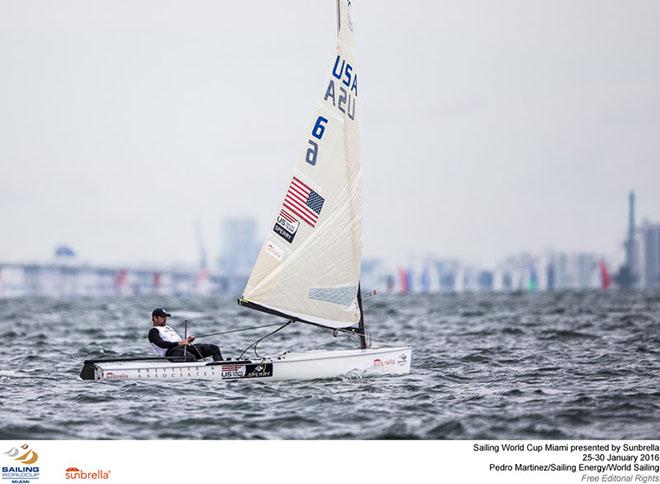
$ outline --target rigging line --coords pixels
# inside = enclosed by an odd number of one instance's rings
[[[187,318],[184,322],[185,326],[184,339],[188,340],[187,339],[188,335],[188,322]],[[187,359],[187,345],[184,346],[183,356],[186,361]]]
[[[331,330],[334,332],[341,332],[350,336],[354,335],[361,336],[365,336],[368,340],[368,346],[375,342],[378,343],[389,343],[390,341],[385,339],[373,338],[371,332],[365,332],[363,333],[358,330],[352,329],[340,328]],[[354,339],[352,341],[356,342]]]
[[[370,333],[362,333],[358,330],[355,330],[339,328],[340,329],[333,330],[333,335],[336,336],[337,332],[340,332],[346,336],[347,336],[350,342],[361,348],[361,342],[355,339],[355,336],[363,336],[368,339],[367,347],[371,347],[371,343],[372,339]]]
[[[259,339],[245,348],[237,360],[241,360],[245,353],[252,347],[254,347],[255,354],[260,357],[256,350],[258,344],[265,339],[270,336],[278,332],[294,322],[294,320],[289,320],[278,328]]]
[[[341,333],[344,334],[348,339],[351,343],[359,347],[360,345],[358,341],[356,341],[352,334],[345,332]]]
[[[246,328],[242,328],[231,330],[212,333],[196,336],[196,338],[202,338],[211,336],[220,335],[238,332],[245,331],[267,327],[277,326],[282,323],[273,323],[270,324],[258,326]]]
[[[365,336],[365,337],[369,334],[365,332],[364,333],[359,331],[358,329],[336,328],[328,328],[333,330],[331,331],[337,331],[347,333],[352,335]]]

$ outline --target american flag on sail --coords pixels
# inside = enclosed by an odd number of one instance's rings
[[[324,203],[324,198],[317,193],[304,183],[294,176],[291,182],[283,203],[285,207],[299,217],[311,227],[315,227],[319,215]]]

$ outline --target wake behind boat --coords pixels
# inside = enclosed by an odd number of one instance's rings
[[[359,349],[331,351],[287,352],[268,357],[232,361],[190,362],[161,358],[87,360],[80,375],[84,379],[102,380],[123,379],[210,379],[231,380],[254,379],[279,380],[329,378],[355,374],[361,376],[410,373],[412,349],[407,346],[375,348],[368,344],[360,289],[362,210],[361,167],[359,144],[358,72],[354,56],[354,25],[351,10],[352,0],[337,0],[338,36],[337,51],[332,63],[323,97],[309,132],[305,154],[296,165],[272,226],[263,245],[239,303],[243,306],[289,320],[270,335],[293,323],[303,323],[357,336]]]

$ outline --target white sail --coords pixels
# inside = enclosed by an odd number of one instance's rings
[[[310,124],[304,155],[297,163],[282,200],[278,202],[276,218],[270,228],[241,299],[241,304],[330,327],[339,328],[355,325],[360,319],[357,295],[360,277],[362,209],[358,119],[359,115],[358,94],[358,77],[353,48],[354,44],[351,0],[338,0],[338,37],[337,50],[331,61],[329,74],[318,111]]]

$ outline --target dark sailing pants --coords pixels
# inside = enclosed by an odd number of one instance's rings
[[[221,352],[218,346],[213,344],[205,344],[202,343],[198,344],[191,344],[187,346],[186,361],[194,361],[211,356],[212,356],[214,361],[219,361],[223,360]],[[184,346],[177,346],[179,347],[172,348],[167,351],[165,355],[167,357],[184,357]]]

